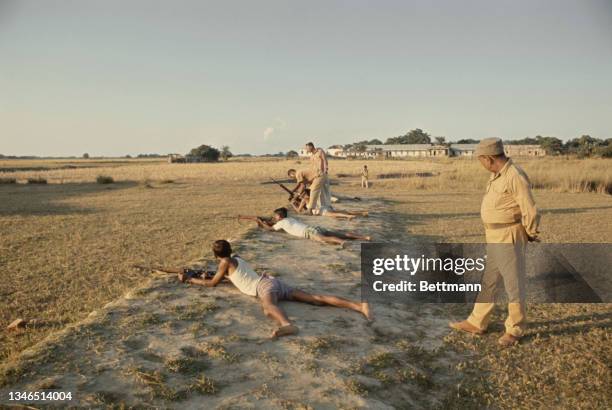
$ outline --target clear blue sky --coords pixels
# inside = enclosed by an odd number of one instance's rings
[[[22,155],[120,155],[150,152],[185,152],[200,144],[229,145],[234,152],[277,152],[297,148],[310,139],[323,146],[373,138],[385,139],[418,127],[450,139],[498,136],[511,139],[540,134],[566,139],[585,134],[603,138],[612,137],[612,0],[555,0],[289,1],[111,1],[22,1],[0,0],[0,153]]]

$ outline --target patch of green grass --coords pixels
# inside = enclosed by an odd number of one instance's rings
[[[345,381],[345,386],[347,390],[353,394],[360,396],[365,396],[369,393],[368,392],[367,386],[366,386],[355,379],[351,378],[350,378]]]
[[[338,347],[342,343],[338,338],[331,336],[325,336],[323,337],[316,337],[308,341],[301,344],[300,349],[304,352],[309,354],[316,355],[324,353],[334,349]]]
[[[378,352],[380,353],[375,353],[366,358],[364,362],[364,365],[368,366],[374,369],[382,369],[394,366],[399,362],[392,353],[388,352]]]
[[[169,371],[173,373],[178,373],[186,375],[191,374],[200,373],[208,367],[204,361],[198,360],[191,357],[181,357],[168,360],[165,363],[165,368]]]
[[[0,178],[0,185],[5,184],[16,184],[17,182],[16,178],[8,177],[4,177]]]
[[[198,348],[203,352],[204,352],[210,357],[214,359],[218,359],[223,361],[227,363],[236,363],[240,357],[236,354],[232,354],[227,351],[224,346],[219,343],[205,342],[200,344]]]
[[[114,179],[110,176],[106,175],[98,175],[96,178],[96,183],[101,184],[110,184],[114,183]]]
[[[193,392],[198,393],[204,395],[212,395],[217,393],[218,389],[216,381],[213,379],[204,375],[200,375],[187,389],[189,392]]]
[[[216,310],[220,307],[213,302],[208,302],[204,303],[201,303],[189,305],[178,305],[171,308],[171,312],[177,317],[175,318],[182,321],[189,320],[196,320],[201,319],[208,313]]]
[[[32,177],[27,179],[27,183],[30,184],[47,184],[47,179],[40,177]]]

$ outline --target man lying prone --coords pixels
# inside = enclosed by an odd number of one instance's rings
[[[179,272],[178,277],[181,282],[210,287],[215,287],[225,278],[229,279],[242,293],[259,298],[265,315],[276,321],[280,325],[270,336],[274,338],[295,334],[299,331],[298,327],[291,323],[283,309],[279,307],[278,302],[284,300],[299,302],[322,306],[324,305],[349,309],[361,313],[369,320],[373,320],[373,316],[368,303],[354,301],[331,295],[312,294],[293,288],[276,278],[267,274],[259,275],[253,270],[249,264],[237,255],[232,255],[232,249],[230,243],[225,240],[216,240],[212,246],[212,251],[219,264],[216,274],[210,279],[191,277]]]

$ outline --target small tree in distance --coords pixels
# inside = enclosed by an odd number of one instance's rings
[[[218,150],[213,147],[206,145],[201,145],[200,147],[194,148],[190,151],[188,155],[200,158],[202,161],[209,162],[214,162],[218,161],[221,154]]]
[[[84,153],[82,157],[84,159],[89,159],[90,157],[88,153]]]
[[[232,157],[233,155],[231,151],[230,150],[229,146],[222,146],[221,149],[221,154],[220,154],[223,160],[225,161]]]

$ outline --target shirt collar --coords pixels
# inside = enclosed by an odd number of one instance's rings
[[[491,181],[496,179],[502,175],[505,175],[507,172],[509,168],[512,163],[512,159],[510,158],[509,157],[503,167],[499,170],[499,172],[493,174],[490,179]]]

